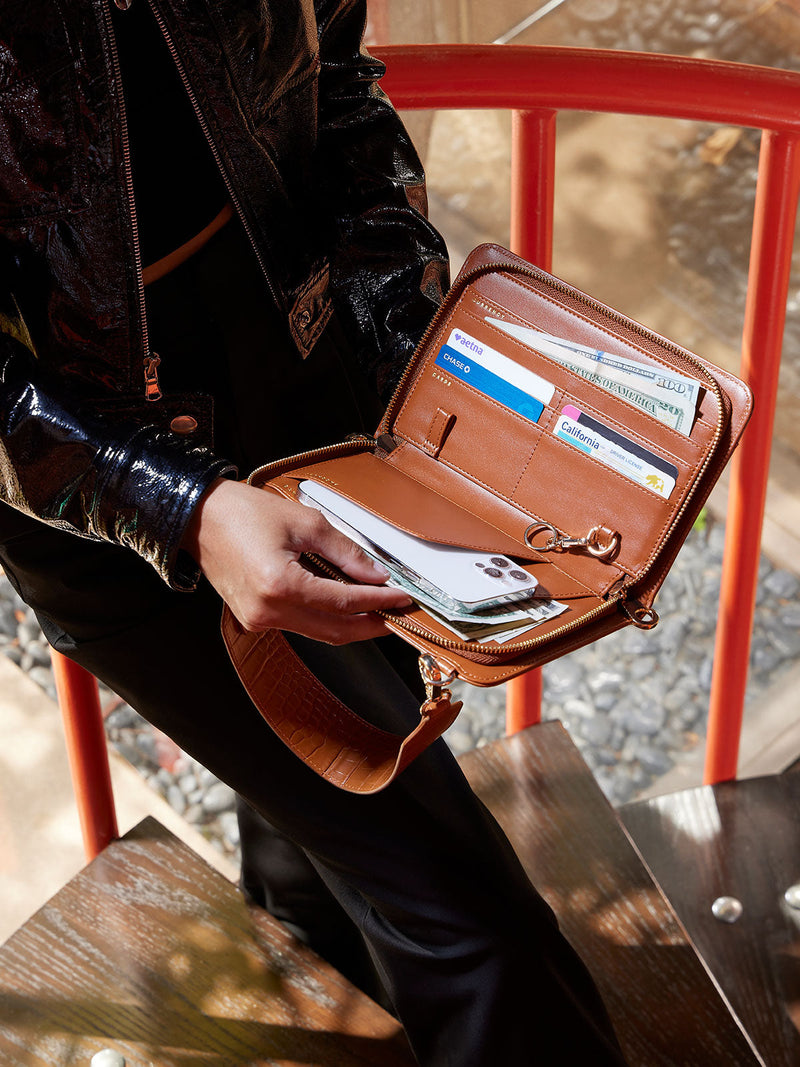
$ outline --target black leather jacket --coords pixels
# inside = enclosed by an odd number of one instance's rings
[[[82,535],[103,538],[138,550],[176,588],[189,588],[194,578],[177,567],[179,540],[198,497],[227,464],[160,423],[159,404],[145,401],[144,365],[148,352],[141,271],[116,53],[107,0],[2,0],[0,18],[0,499],[42,520]],[[279,307],[285,313],[298,349],[309,351],[334,305],[364,367],[387,399],[438,299],[445,275],[443,243],[424,217],[425,195],[420,164],[395,113],[375,83],[384,68],[361,49],[364,0],[135,0],[153,7]]]

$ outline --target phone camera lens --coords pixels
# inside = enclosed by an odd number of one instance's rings
[[[502,577],[502,571],[497,568],[493,567],[488,567],[484,569],[484,573],[488,576],[492,578],[497,578]]]
[[[526,572],[519,570],[511,570],[508,575],[518,581],[530,581],[530,576]]]
[[[510,562],[502,557],[492,557],[491,562],[495,567],[506,568],[510,566]]]

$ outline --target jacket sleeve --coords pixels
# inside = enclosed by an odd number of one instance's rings
[[[132,548],[149,561],[174,589],[192,589],[199,573],[190,556],[178,550],[185,526],[200,496],[216,477],[232,472],[230,465],[158,428],[96,417],[54,377],[45,371],[7,315],[0,315],[0,500],[51,525],[78,535],[106,540]]]
[[[386,68],[367,53],[362,44],[366,12],[365,0],[317,0],[318,31],[320,40],[319,151],[316,181],[337,221],[332,272],[333,293],[339,312],[351,328],[351,336],[364,338],[359,360],[387,402],[449,282],[445,243],[426,218],[427,204],[422,165],[399,117],[377,83]]]

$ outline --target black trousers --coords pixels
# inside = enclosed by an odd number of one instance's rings
[[[52,645],[81,663],[237,792],[241,800],[243,883],[248,892],[354,981],[389,998],[423,1067],[469,1067],[624,1063],[589,973],[561,935],[549,907],[534,890],[499,827],[468,786],[445,743],[437,742],[384,792],[366,797],[349,795],[324,782],[287,750],[258,715],[238,681],[219,635],[220,600],[205,582],[192,594],[173,593],[144,561],[126,549],[69,535],[0,505],[0,562],[23,597],[35,610]],[[151,323],[164,368],[193,389],[212,376],[225,409],[217,448],[248,466],[296,448],[296,436],[312,442],[359,425],[331,426],[331,398],[346,419],[371,419],[369,394],[331,330],[305,365],[292,356],[237,230],[231,227],[149,295]],[[407,731],[418,715],[419,689],[413,653],[394,638],[335,648],[294,636],[291,641],[322,681],[343,700],[386,730]],[[220,385],[221,365],[230,371]]]

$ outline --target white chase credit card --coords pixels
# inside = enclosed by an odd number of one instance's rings
[[[554,394],[555,386],[521,364],[497,351],[460,329],[453,329],[444,345],[440,348],[435,361],[436,365],[490,398],[534,422],[538,421],[544,406],[549,404]]]

